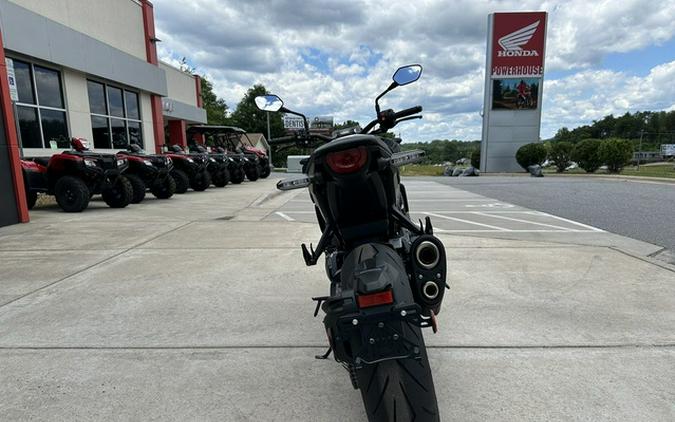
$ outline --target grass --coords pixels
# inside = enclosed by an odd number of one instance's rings
[[[445,168],[444,166],[428,165],[413,164],[401,167],[400,171],[402,176],[442,176]]]
[[[645,165],[640,166],[640,170],[638,171],[636,166],[629,166],[624,168],[620,175],[629,176],[655,177],[670,178],[675,178],[675,163],[663,163],[665,164]],[[611,174],[604,170],[599,170],[591,174],[585,172],[582,168],[577,168],[572,170],[566,171],[562,174],[582,174],[591,176],[594,175],[606,175]],[[551,167],[544,169],[544,174],[556,174],[555,167]]]

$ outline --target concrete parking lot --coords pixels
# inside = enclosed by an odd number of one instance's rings
[[[327,346],[320,318],[314,318],[311,297],[326,294],[327,286],[322,266],[304,267],[298,244],[319,240],[306,191],[275,192],[273,179],[182,195],[167,201],[150,200],[123,210],[111,210],[98,200],[82,215],[65,214],[54,208],[34,210],[31,224],[0,228],[0,420],[205,420],[250,421],[365,421],[359,392],[352,389],[346,372],[336,362],[313,359]],[[436,183],[430,179],[417,179],[407,182],[414,218],[430,216],[447,250],[450,290],[445,297],[438,334],[426,333],[442,417],[444,421],[525,420],[623,420],[668,421],[675,417],[675,268],[648,257],[661,247],[617,235],[586,224]]]

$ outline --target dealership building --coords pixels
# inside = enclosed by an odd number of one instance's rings
[[[2,72],[2,135],[0,139],[0,226],[28,219],[24,204],[19,157],[49,156],[68,147],[70,137],[88,138],[91,148],[103,152],[114,152],[124,148],[129,143],[137,143],[150,153],[158,152],[165,143],[186,144],[186,129],[189,124],[206,124],[206,113],[202,106],[199,77],[182,71],[159,61],[157,55],[153,5],[147,0],[0,0],[0,45]]]

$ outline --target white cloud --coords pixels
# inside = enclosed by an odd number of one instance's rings
[[[673,107],[673,63],[662,64],[643,77],[596,68],[607,54],[631,51],[670,40],[675,36],[675,1],[569,1],[525,0],[487,1],[461,0],[450,2],[440,0],[379,2],[350,0],[281,1],[191,0],[154,0],[161,59],[172,62],[184,56],[214,82],[215,90],[233,108],[248,88],[255,83],[261,83],[284,98],[287,105],[312,115],[334,115],[337,120],[356,119],[364,123],[374,117],[373,99],[389,83],[392,72],[401,64],[416,62],[424,64],[424,74],[419,83],[398,89],[384,99],[385,106],[397,108],[421,104],[425,107],[426,119],[401,125],[402,137],[409,140],[427,140],[438,138],[479,139],[484,75],[487,15],[494,11],[547,10],[549,14],[547,69],[572,71],[569,77],[545,82],[542,136],[551,136],[562,124],[570,126],[587,123],[608,113],[619,113],[628,110]]]

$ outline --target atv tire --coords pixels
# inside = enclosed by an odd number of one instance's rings
[[[419,359],[409,358],[384,361],[370,365],[365,365],[360,369],[356,369],[356,382],[361,391],[362,397],[369,422],[410,421],[423,421],[436,422],[440,420],[435,391],[427,354],[420,328],[408,325],[408,329],[416,332],[405,335],[421,339]]]
[[[125,174],[125,176],[128,180],[132,187],[132,198],[131,203],[135,204],[142,202],[145,197],[146,193],[146,186],[144,181],[138,175],[134,174]]]
[[[259,165],[254,165],[256,166],[251,166],[246,169],[245,170],[246,178],[250,181],[257,181],[260,176]]]
[[[244,181],[245,177],[245,174],[242,168],[236,168],[231,174],[231,182],[234,184],[240,184]]]
[[[195,191],[204,191],[210,186],[211,182],[211,174],[205,170],[199,173],[198,173],[190,180],[190,184],[191,188]]]
[[[37,192],[33,191],[30,190],[26,184],[26,193],[27,207],[29,210],[33,209],[37,201]]]
[[[219,187],[224,187],[228,184],[230,180],[230,176],[229,171],[225,168],[223,168],[218,171],[213,175],[212,182],[214,186]]]
[[[151,191],[154,196],[159,199],[167,199],[173,196],[176,191],[176,182],[174,178],[170,175],[161,180],[156,180],[151,187]]]
[[[171,171],[170,175],[174,179],[175,183],[175,193],[182,194],[186,192],[190,186],[190,180],[187,174],[183,170],[175,169]]]
[[[266,178],[271,174],[271,168],[269,163],[267,163],[261,166],[260,177],[261,178],[265,179]]]
[[[124,176],[119,176],[111,186],[105,188],[102,192],[102,198],[109,207],[114,208],[124,208],[130,204],[133,198],[134,192],[131,182]]]
[[[84,181],[74,176],[63,176],[56,183],[54,190],[56,201],[63,211],[68,212],[80,212],[88,207],[90,196],[90,192]]]

